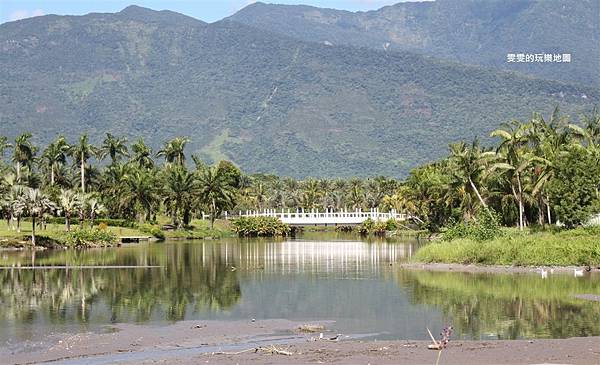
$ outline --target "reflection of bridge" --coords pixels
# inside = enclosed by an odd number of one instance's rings
[[[244,215],[241,211],[239,216],[246,217],[256,217],[261,216],[278,218],[284,223],[295,226],[321,225],[325,226],[330,225],[358,225],[370,218],[375,221],[385,221],[392,219],[399,221],[403,221],[407,219],[407,215],[398,213],[394,210],[387,212],[380,212],[376,207],[367,212],[361,210],[349,211],[343,210],[339,212],[319,212],[315,210],[308,212],[293,212],[281,210],[269,209],[261,211],[247,211]]]
[[[299,240],[273,241],[268,240],[243,242],[226,240],[218,243],[206,242],[199,244],[202,251],[203,265],[208,264],[203,261],[218,257],[226,263],[227,267],[231,266],[244,270],[255,270],[259,267],[263,272],[272,273],[312,272],[337,272],[378,270],[382,266],[388,267],[390,263],[406,260],[411,257],[418,246],[418,242],[397,242],[375,241],[371,243],[360,241],[321,241]]]

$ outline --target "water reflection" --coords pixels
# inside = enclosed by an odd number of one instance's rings
[[[439,328],[447,324],[455,325],[459,336],[470,338],[558,337],[600,335],[600,304],[576,299],[571,294],[600,293],[600,279],[587,277],[577,279],[564,276],[552,276],[547,281],[532,275],[482,275],[451,273],[412,272],[399,269],[393,264],[408,259],[419,246],[418,242],[359,241],[349,239],[323,240],[313,237],[305,240],[228,240],[209,242],[185,242],[143,245],[111,249],[41,252],[32,257],[31,253],[3,252],[0,258],[1,265],[16,268],[0,270],[0,310],[1,341],[33,338],[36,333],[85,330],[116,322],[156,323],[186,319],[219,319],[286,318],[294,320],[336,320],[335,330],[345,333],[376,333],[378,338],[426,338],[425,327]],[[97,269],[73,268],[73,266],[92,265],[156,265],[158,268]],[[72,266],[66,269],[27,270],[15,267],[32,265],[41,266]]]
[[[585,293],[600,293],[600,277],[574,278],[567,275],[552,275],[546,280],[535,274],[518,274],[513,275],[399,271],[396,277],[400,284],[412,290],[411,302],[417,304],[425,304],[442,311],[446,320],[456,328],[458,333],[468,338],[493,338],[506,339],[529,338],[561,338],[577,336],[600,336],[600,303],[576,299],[574,295]]]

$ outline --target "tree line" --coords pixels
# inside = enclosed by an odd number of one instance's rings
[[[600,117],[598,113],[583,117],[581,124],[574,124],[556,109],[548,121],[538,112],[527,122],[513,121],[490,133],[498,142],[491,146],[482,146],[477,140],[452,144],[447,157],[412,170],[406,179],[398,180],[382,176],[366,179],[297,179],[269,174],[245,174],[229,160],[208,165],[196,155],[186,156],[187,137],[178,137],[165,142],[160,150],[154,151],[140,138],[130,144],[127,139],[107,133],[100,145],[93,145],[85,134],[72,144],[62,135],[42,149],[34,144],[30,132],[20,135],[12,141],[0,136],[1,173],[0,186],[0,213],[17,230],[21,217],[42,220],[46,215],[64,216],[66,229],[70,229],[69,220],[75,216],[81,220],[101,217],[152,222],[160,215],[169,216],[174,227],[183,228],[204,212],[211,217],[211,223],[225,211],[235,212],[250,209],[281,209],[328,210],[378,208],[383,211],[393,209],[409,213],[417,225],[435,231],[454,220],[473,221],[481,214],[496,214],[503,224],[523,228],[531,224],[542,225],[560,222],[570,227],[584,223],[592,215],[600,211]]]

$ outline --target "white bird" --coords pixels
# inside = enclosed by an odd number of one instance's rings
[[[584,270],[582,269],[574,269],[574,277],[582,277],[584,274]]]
[[[540,268],[541,271],[540,271],[542,279],[546,279],[548,276],[548,271],[543,268]]]

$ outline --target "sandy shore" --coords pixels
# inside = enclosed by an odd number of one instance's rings
[[[291,364],[434,364],[438,352],[427,349],[428,341],[385,341],[363,340],[354,336],[342,336],[336,342],[328,339],[335,335],[325,331],[323,339],[319,339],[319,333],[304,333],[297,329],[303,324],[286,320],[260,320],[256,321],[184,321],[164,326],[124,325],[111,326],[105,333],[58,334],[50,335],[34,348],[0,348],[0,358],[3,364],[30,364],[37,363],[60,364]],[[477,341],[451,341],[449,346],[442,354],[441,364],[540,364],[544,363],[561,364],[600,364],[600,336],[559,340]]]

